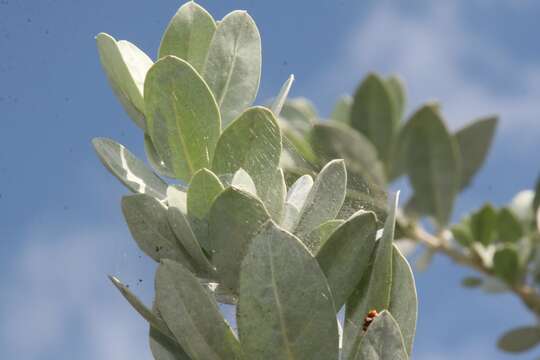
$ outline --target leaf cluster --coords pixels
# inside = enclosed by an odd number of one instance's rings
[[[325,359],[407,359],[411,352],[416,326],[417,302],[415,284],[409,264],[394,244],[397,196],[388,213],[382,230],[374,212],[361,210],[345,215],[343,209],[348,187],[348,173],[342,156],[332,156],[312,175],[299,176],[288,188],[282,165],[283,153],[292,148],[281,134],[289,131],[277,119],[281,112],[291,119],[293,109],[285,103],[293,78],[289,78],[271,107],[253,106],[260,80],[261,58],[260,35],[254,22],[246,12],[234,11],[218,22],[197,3],[189,2],[180,8],[169,24],[162,39],[156,62],[131,43],[102,33],[96,36],[100,59],[111,86],[127,113],[144,133],[145,151],[152,170],[124,146],[110,139],[96,138],[93,143],[99,157],[108,170],[135,194],[122,197],[122,210],[131,234],[141,250],[159,264],[155,280],[156,297],[153,307],[147,307],[116,277],[110,279],[127,300],[150,325],[150,346],[155,359]],[[220,312],[220,303],[235,305],[238,331],[233,331]],[[365,332],[362,328],[365,316],[372,308],[381,312]],[[345,306],[345,326],[341,327],[335,316]]]

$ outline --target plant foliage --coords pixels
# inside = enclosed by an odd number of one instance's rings
[[[375,360],[406,359],[410,355],[416,326],[417,300],[412,270],[394,243],[397,197],[387,212],[386,204],[379,203],[385,217],[367,209],[351,212],[347,197],[353,183],[348,177],[365,179],[365,185],[385,199],[384,187],[393,153],[387,131],[398,136],[398,118],[404,109],[400,82],[395,78],[383,80],[373,74],[355,96],[352,106],[353,122],[346,120],[351,102],[345,99],[335,111],[343,127],[352,126],[358,130],[339,147],[335,142],[345,135],[338,125],[315,125],[313,108],[305,101],[286,102],[294,77],[289,77],[271,106],[253,106],[259,87],[261,63],[261,39],[254,21],[245,11],[234,11],[218,22],[196,2],[189,2],[180,8],[165,30],[155,62],[133,44],[102,33],[97,36],[100,59],[111,86],[129,116],[144,133],[145,150],[151,169],[123,146],[110,139],[96,138],[93,145],[106,168],[134,193],[122,198],[122,208],[129,230],[140,249],[159,264],[155,278],[155,303],[148,308],[116,277],[110,279],[126,299],[149,324],[150,347],[156,360],[185,359],[217,360],[246,359],[358,359]],[[321,155],[320,168],[302,176],[294,176],[282,160],[287,155],[316,161]],[[448,133],[439,122],[431,131],[445,141],[441,159],[452,162],[458,157],[456,140],[444,140]],[[236,305],[237,331],[227,324],[219,303]],[[421,205],[448,220],[448,204],[431,204],[421,196]],[[304,139],[310,129],[318,129],[321,147],[316,149]],[[369,310],[381,312],[366,332],[361,326]],[[346,315],[344,335],[336,315],[344,306]],[[422,138],[415,126],[409,131],[414,138]],[[437,142],[426,142],[425,147],[439,146]],[[428,175],[440,169],[427,169]],[[438,115],[429,108],[432,118]]]

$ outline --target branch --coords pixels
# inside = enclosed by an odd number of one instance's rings
[[[416,223],[411,223],[402,227],[406,237],[423,245],[435,252],[441,253],[449,258],[456,263],[460,264],[488,276],[494,276],[493,271],[484,265],[480,258],[465,253],[451,246],[448,240],[441,234],[437,236],[433,235],[428,232],[420,225]],[[540,317],[540,294],[536,289],[526,284],[523,280],[515,284],[509,285],[509,289],[520,298],[524,305],[538,317]]]

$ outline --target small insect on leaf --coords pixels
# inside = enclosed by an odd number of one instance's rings
[[[377,310],[373,309],[367,313],[367,315],[364,320],[363,329],[364,332],[367,331],[368,327],[379,314]]]

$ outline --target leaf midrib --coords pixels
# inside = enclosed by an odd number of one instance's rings
[[[287,354],[287,359],[295,359],[290,347],[289,338],[283,315],[282,307],[280,297],[277,290],[277,285],[275,277],[274,263],[272,253],[271,245],[268,240],[266,243],[268,254],[271,274],[272,290],[274,295],[275,301],[276,306],[278,310],[278,315],[281,332],[283,340]]]

